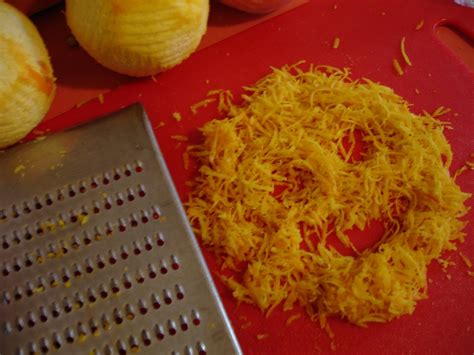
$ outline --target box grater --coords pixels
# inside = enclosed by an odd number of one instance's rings
[[[0,286],[0,354],[35,354],[44,353],[79,354],[129,354],[135,352],[146,354],[241,354],[239,346],[190,227],[142,106],[137,104],[100,120],[12,148],[0,154],[0,263],[1,267]]]

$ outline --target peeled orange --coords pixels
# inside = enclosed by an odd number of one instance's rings
[[[80,44],[93,58],[106,67],[120,73],[132,76],[143,76],[152,75],[181,63],[185,59],[196,49],[207,27],[207,22],[209,11],[209,0],[66,0],[66,14],[69,27]]]
[[[49,57],[43,41],[33,23],[23,14],[7,3],[0,1],[0,123],[0,148],[4,148],[17,142],[26,136],[42,119],[47,112],[54,96],[55,90],[54,79]]]

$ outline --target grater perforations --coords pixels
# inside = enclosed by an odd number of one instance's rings
[[[0,164],[6,171],[0,178],[0,354],[37,354],[54,352],[60,354],[127,354],[138,352],[148,354],[177,354],[240,353],[239,348],[219,300],[177,195],[142,108],[137,105],[90,124],[50,136],[42,141],[14,147],[0,156]],[[35,168],[27,167],[21,177],[13,173],[17,161],[35,161]],[[53,162],[56,167],[60,157],[62,169],[49,169],[47,164]],[[57,148],[68,151],[67,155],[54,156]]]
[[[50,207],[59,202],[66,202],[80,194],[84,194],[90,190],[98,189],[101,185],[105,186],[118,181],[123,177],[129,178],[135,175],[143,172],[143,163],[140,161],[136,161],[131,164],[127,164],[124,166],[115,168],[110,171],[104,172],[94,177],[82,179],[74,183],[54,189],[54,192],[47,192],[43,195],[34,196],[26,200],[19,204],[14,204],[9,207],[0,209],[0,223],[7,223],[15,219],[29,215],[44,208]],[[144,190],[139,190],[142,195]]]

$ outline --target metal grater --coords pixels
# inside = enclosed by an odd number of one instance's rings
[[[241,351],[190,227],[142,106],[134,105],[119,112],[88,124],[13,148],[0,154],[0,264],[1,268],[0,285],[0,354],[35,354],[51,352],[65,354],[127,354],[139,351],[144,354],[237,354]]]

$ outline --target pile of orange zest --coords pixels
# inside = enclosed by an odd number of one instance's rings
[[[338,37],[336,37],[333,42],[333,44],[332,48],[335,49],[339,48],[340,44],[340,38]]]
[[[407,65],[412,66],[412,63],[406,52],[405,43],[406,39],[404,36],[401,40],[400,47],[401,53],[404,60]]]
[[[393,59],[393,66],[397,74],[401,76],[405,73],[404,72],[397,59]]]
[[[207,98],[197,103],[193,104],[190,108],[193,114],[197,114],[199,108],[203,107],[207,107],[208,105],[217,100],[214,98]]]
[[[410,112],[410,105],[390,88],[365,79],[352,81],[349,70],[322,66],[303,69],[300,64],[276,69],[245,90],[242,104],[235,105],[228,94],[220,93],[222,108],[226,107],[226,118],[211,120],[202,127],[203,143],[188,147],[199,169],[186,206],[188,216],[197,235],[233,276],[220,276],[238,301],[256,305],[267,314],[279,304],[286,311],[298,304],[328,332],[326,318],[334,315],[360,326],[375,322],[385,322],[413,312],[418,301],[428,297],[427,266],[447,250],[454,250],[463,239],[466,222],[459,219],[467,213],[465,202],[470,195],[463,192],[448,173],[452,160],[452,150],[444,135],[446,124],[427,113],[418,115]],[[326,241],[333,232],[346,247],[353,247],[347,233],[355,228],[362,230],[373,220],[381,220],[386,231],[377,245],[360,252],[356,257],[342,255]],[[357,130],[362,133],[363,151],[361,160],[351,161]]]
[[[269,335],[267,334],[257,334],[256,337],[258,340],[262,340],[269,337]]]
[[[99,94],[97,98],[98,98],[99,103],[102,104],[104,103],[104,96],[101,92],[101,94]]]
[[[181,135],[172,135],[171,138],[178,141],[183,142],[184,142],[188,141],[188,137]]]
[[[422,19],[416,26],[416,28],[415,28],[417,31],[421,29],[424,25],[424,20]]]

